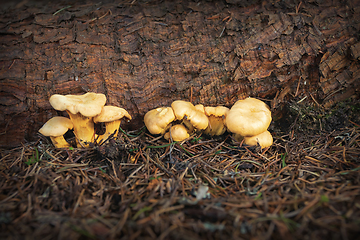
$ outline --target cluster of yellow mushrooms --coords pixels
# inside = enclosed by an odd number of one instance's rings
[[[91,93],[92,92],[81,95],[65,95],[65,96],[57,94],[51,96],[49,101],[53,108],[60,111],[66,111],[70,118],[58,116],[52,118],[43,125],[43,127],[38,131],[45,136],[49,136],[55,147],[59,148],[70,147],[70,144],[65,140],[63,136],[69,129],[73,129],[76,140],[77,147],[89,147],[90,144],[96,142],[100,143],[107,140],[110,136],[117,137],[118,132],[122,118],[125,117],[131,120],[131,117],[125,109],[113,106],[105,106],[106,100],[106,96],[103,94]],[[95,134],[94,124],[104,122],[106,129],[104,134],[99,136]]]
[[[266,104],[260,100],[253,98],[246,99],[237,101],[230,109],[224,106],[210,107],[205,107],[200,104],[195,106],[190,102],[179,100],[173,102],[170,107],[162,107],[154,109],[146,113],[144,117],[145,124],[150,133],[164,135],[165,139],[171,139],[174,141],[181,141],[189,137],[192,132],[199,131],[203,131],[203,133],[212,136],[217,135],[221,135],[227,130],[234,133],[234,138],[239,142],[243,141],[246,144],[252,146],[259,144],[263,148],[271,146],[273,142],[272,134],[267,130],[271,122],[271,112]]]
[[[179,100],[173,102],[170,107],[161,107],[151,110],[144,115],[144,122],[148,130],[152,134],[159,134],[163,135],[165,139],[171,139],[174,141],[182,141],[188,138],[193,133],[199,131],[211,136],[224,134],[227,131],[234,133],[234,138],[239,142],[243,141],[247,145],[253,146],[258,144],[263,148],[271,146],[273,142],[271,134],[267,130],[272,119],[270,109],[263,101],[253,98],[246,99],[237,101],[230,109],[224,106],[210,107],[206,107],[200,104],[194,106],[191,102]],[[88,147],[92,143],[101,143],[107,140],[111,136],[116,138],[120,127],[121,119],[125,117],[130,120],[132,118],[125,109],[113,106],[105,106],[106,98],[104,94],[88,93],[82,95],[62,95],[56,94],[51,96],[49,101],[53,108],[60,111],[67,111],[69,118],[57,116],[49,120],[39,131],[42,134],[50,137],[56,148],[70,147],[70,144],[65,140],[63,136],[69,129],[73,129],[76,140],[77,147]],[[104,134],[100,135],[95,134],[94,124],[101,122],[105,123],[106,130]]]

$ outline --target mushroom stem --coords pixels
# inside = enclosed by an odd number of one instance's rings
[[[223,134],[226,130],[225,122],[223,118],[223,116],[218,117],[211,115],[209,116],[208,117],[209,121],[209,125],[208,126],[205,130],[204,132],[205,134],[213,136],[216,135],[218,136]]]
[[[193,125],[191,123],[187,118],[186,115],[183,120],[182,121],[182,122],[188,130],[186,131],[189,133],[191,133],[195,130]]]
[[[234,132],[233,137],[237,142],[243,142],[244,141],[244,137],[239,134],[235,133]]]
[[[71,146],[64,138],[63,136],[58,136],[56,137],[50,136],[50,138],[53,144],[56,148],[67,148]]]
[[[121,122],[121,120],[114,120],[116,121],[109,122],[105,122],[106,131],[105,132],[103,135],[99,135],[97,142],[100,143],[103,141],[105,141],[113,134],[114,139],[116,139],[118,134],[119,129]]]
[[[89,144],[93,142],[94,140],[94,136],[95,132],[94,128],[94,124],[92,120],[92,117],[86,117],[84,116],[79,113],[75,114],[69,113],[71,112],[67,111],[72,122],[73,122],[74,128],[74,134],[76,138],[77,147],[89,147]]]

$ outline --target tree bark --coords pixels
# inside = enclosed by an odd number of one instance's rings
[[[190,1],[186,0],[164,1],[122,1],[57,2],[24,1],[1,5],[0,34],[0,147],[13,147],[25,142],[37,139],[37,131],[50,117],[61,114],[53,110],[48,101],[51,94],[82,94],[90,91],[107,94],[107,105],[123,106],[134,118],[133,127],[140,127],[145,111],[161,106],[169,106],[173,100],[182,99],[206,105],[222,105],[231,106],[236,100],[251,96],[269,100],[272,108],[292,98],[310,97],[319,103],[327,106],[356,94],[359,90],[360,64],[360,0],[340,1],[321,1],[313,0],[301,2],[295,1]]]

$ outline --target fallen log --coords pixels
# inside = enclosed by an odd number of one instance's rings
[[[236,100],[251,96],[269,100],[273,109],[291,98],[310,95],[319,103],[329,107],[336,102],[358,94],[360,73],[359,67],[360,47],[359,37],[360,27],[360,1],[308,1],[298,4],[274,1],[227,1],[126,1],[119,3],[115,1],[79,3],[75,2],[42,4],[32,1],[1,5],[0,32],[0,147],[12,147],[37,139],[37,131],[49,118],[60,114],[51,108],[48,99],[53,94],[82,94],[89,91],[107,94],[107,104],[126,108],[134,118],[133,124],[127,128],[141,127],[144,112],[159,106],[169,106],[171,102],[178,99],[189,100],[196,104],[231,106]]]

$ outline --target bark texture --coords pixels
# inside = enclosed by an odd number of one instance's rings
[[[289,98],[308,96],[327,106],[356,94],[359,89],[360,67],[360,1],[355,0],[341,1],[238,1],[234,0],[220,1],[190,1],[186,0],[164,1],[127,1],[40,2],[26,1],[10,3],[1,5],[0,34],[0,146],[11,147],[36,139],[37,130],[51,117],[59,114],[51,108],[48,99],[53,94],[82,94],[89,91],[107,94],[107,104],[123,107],[135,118],[133,127],[139,126],[146,111],[162,105],[168,106],[173,101],[179,99],[189,100],[196,104],[215,105],[219,104],[230,106],[237,100],[250,96],[272,100],[271,105],[274,109]]]

